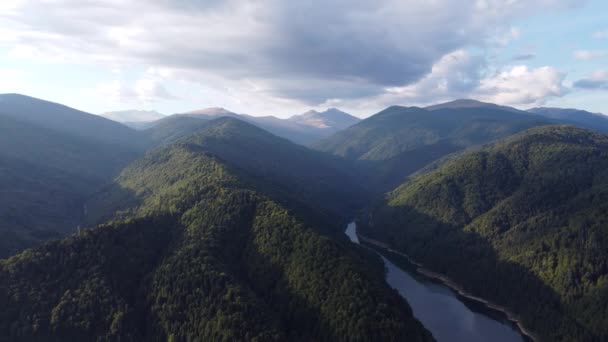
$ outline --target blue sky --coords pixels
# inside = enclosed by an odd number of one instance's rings
[[[134,108],[157,110],[166,114],[208,107],[223,107],[237,112],[285,117],[313,108],[337,107],[361,116],[368,116],[390,105],[424,105],[460,98],[470,98],[523,108],[538,106],[574,107],[595,112],[608,112],[608,1],[543,0],[511,1],[488,0],[434,1],[381,0],[372,2],[360,0],[338,0],[295,2],[272,0],[181,1],[147,0],[120,1],[116,0],[61,1],[4,0],[0,6],[0,92],[16,92],[66,104],[93,113]]]

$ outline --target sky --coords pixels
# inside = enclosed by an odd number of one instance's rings
[[[61,103],[93,113],[130,109],[156,110],[168,114],[209,107],[221,107],[240,113],[286,117],[309,110],[336,107],[362,117],[367,117],[391,105],[422,106],[462,98],[470,98],[524,109],[539,106],[566,107],[608,113],[608,0],[309,0],[305,1],[271,0],[1,0],[0,5],[0,93],[19,93]]]

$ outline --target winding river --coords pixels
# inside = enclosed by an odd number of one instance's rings
[[[386,280],[388,284],[399,292],[409,303],[415,316],[433,335],[438,342],[516,342],[529,341],[519,331],[514,323],[509,321],[504,314],[486,307],[481,303],[460,296],[447,286],[435,280],[429,278],[415,271],[407,271],[397,266],[381,255],[387,270]],[[347,227],[345,233],[353,243],[359,244],[359,240],[356,230],[356,225],[353,221]]]

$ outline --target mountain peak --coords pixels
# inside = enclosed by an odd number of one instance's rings
[[[348,127],[360,121],[360,119],[342,111],[336,108],[329,108],[321,112],[315,110],[311,110],[299,115],[292,116],[289,120],[299,124],[323,129],[340,130]]]
[[[208,108],[200,109],[184,113],[180,113],[182,114],[189,115],[198,115],[217,116],[230,116],[237,115],[233,112],[229,111],[224,108],[218,107],[212,107]]]
[[[482,108],[490,108],[499,109],[516,112],[521,112],[514,107],[503,106],[491,103],[485,102],[480,101],[472,99],[459,99],[451,101],[444,103],[425,107],[425,109],[430,111],[444,109],[459,109]]]

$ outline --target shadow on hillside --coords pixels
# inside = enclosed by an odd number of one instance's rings
[[[537,334],[544,340],[560,341],[565,337],[581,340],[593,340],[587,331],[578,324],[573,317],[568,317],[568,310],[558,294],[533,273],[521,265],[500,258],[490,243],[476,233],[463,231],[461,227],[439,221],[408,206],[384,207],[375,210],[372,219],[364,218],[358,224],[358,229],[361,234],[387,243],[393,248],[408,255],[428,269],[445,275],[463,287],[466,292],[490,301],[506,308],[522,321],[525,327]]]
[[[362,180],[371,183],[371,187],[378,194],[387,192],[392,190],[408,178],[412,174],[427,165],[449,154],[463,150],[463,148],[447,141],[442,141],[435,144],[421,147],[413,150],[402,152],[395,156],[388,159],[380,160],[357,160],[358,166],[362,171],[361,176]]]

